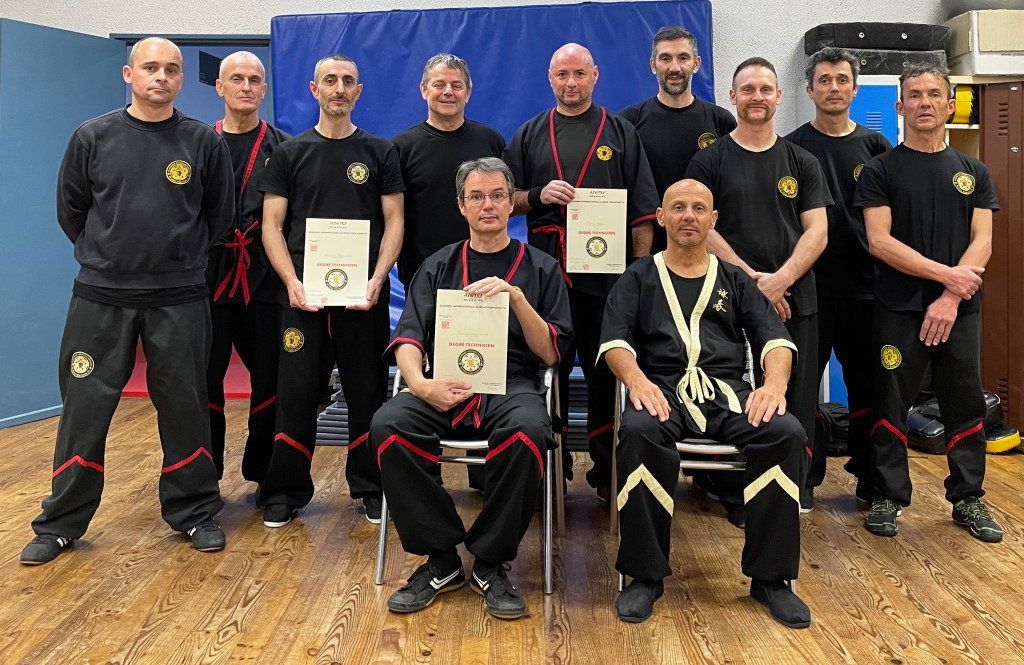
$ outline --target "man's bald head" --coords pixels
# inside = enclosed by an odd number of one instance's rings
[[[712,192],[701,182],[691,179],[685,179],[675,183],[666,189],[661,207],[656,212],[658,223],[665,227],[669,251],[677,251],[681,248],[703,246],[709,232],[715,225],[718,214],[714,209]]]
[[[147,37],[135,43],[130,51],[127,66],[132,67],[139,52],[145,52],[154,46],[158,45],[163,46],[168,45],[177,51],[179,64],[182,60],[181,52],[177,45],[165,38],[159,37]]]
[[[597,82],[599,73],[589,50],[578,44],[570,43],[562,46],[552,55],[549,66],[548,79],[558,102],[558,110],[565,115],[577,115],[590,108],[592,91]]]
[[[661,205],[666,206],[671,196],[681,196],[690,195],[698,197],[705,197],[709,208],[713,210],[713,195],[709,188],[701,182],[694,179],[685,179],[675,182],[667,188]]]
[[[595,62],[591,53],[586,47],[576,43],[567,43],[554,52],[549,62],[549,71],[553,70],[557,63],[565,59],[570,59],[581,58],[584,63],[595,67]]]
[[[247,65],[257,67],[261,73],[261,77],[265,77],[265,68],[260,58],[251,52],[245,51],[238,51],[229,55],[222,60],[219,71],[219,78],[224,79],[228,71],[235,67]]]

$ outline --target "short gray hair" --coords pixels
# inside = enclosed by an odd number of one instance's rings
[[[834,47],[825,47],[810,56],[805,71],[805,79],[808,86],[813,87],[817,64],[824,62],[835,65],[844,62],[848,63],[852,74],[853,84],[856,85],[860,67],[860,63],[852,53],[846,50]]]
[[[469,175],[473,173],[501,173],[505,179],[508,193],[511,197],[514,190],[514,178],[509,168],[501,159],[493,157],[485,157],[464,162],[459,167],[456,174],[456,182],[457,196],[461,199],[464,194],[465,183]]]
[[[900,100],[903,101],[903,84],[908,79],[927,74],[932,74],[944,80],[946,84],[949,98],[952,99],[953,95],[953,90],[949,75],[948,69],[944,66],[933,64],[916,63],[906,65],[899,79],[900,89]]]
[[[316,64],[314,70],[314,76],[313,78],[314,82],[318,82],[318,77],[319,71],[322,65],[328,62],[334,61],[351,63],[356,70],[356,77],[358,83],[358,67],[353,59],[347,56],[340,54],[330,54],[320,59]]]
[[[468,66],[465,60],[455,55],[448,53],[441,53],[433,56],[425,63],[421,81],[421,85],[426,87],[433,69],[439,65],[443,65],[448,68],[456,70],[461,73],[468,90],[472,91],[472,81]]]

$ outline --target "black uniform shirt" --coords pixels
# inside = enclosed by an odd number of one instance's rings
[[[949,266],[956,266],[970,243],[973,215],[976,208],[999,210],[998,204],[987,167],[977,159],[963,154],[950,147],[936,153],[919,152],[902,144],[868,162],[861,173],[853,204],[861,208],[890,207],[892,214],[891,236],[928,258]],[[941,283],[909,275],[882,262],[875,284],[875,298],[890,310],[922,312],[943,293],[944,287]],[[959,312],[976,312],[980,306],[980,296],[976,294],[970,300],[961,302]]]
[[[504,139],[496,129],[467,119],[460,127],[452,131],[443,131],[423,122],[396,135],[392,140],[399,154],[402,176],[405,186],[405,231],[401,253],[398,262],[398,277],[407,286],[424,259],[442,247],[469,237],[468,224],[458,209],[454,175],[463,162],[484,157],[500,157],[505,145]]]
[[[800,213],[832,205],[832,200],[817,160],[805,150],[781,138],[768,150],[754,153],[738,145],[729,135],[693,156],[686,175],[703,183],[711,190],[719,217],[715,228],[738,255],[757,272],[775,272],[789,259],[803,232]],[[789,301],[793,315],[808,315],[816,312],[816,297],[813,271],[808,271],[790,287]]]
[[[877,270],[876,262],[868,252],[866,234],[860,209],[853,206],[853,198],[857,180],[866,162],[893,147],[884,136],[858,124],[852,132],[844,136],[836,137],[821,133],[808,122],[785,138],[804,148],[818,159],[835,205],[828,208],[828,245],[813,267],[819,296],[865,299],[873,298],[872,286]]]
[[[368,274],[373,275],[384,230],[384,218],[381,197],[404,191],[397,151],[390,141],[373,135],[359,128],[347,138],[333,139],[322,136],[313,128],[281,144],[272,156],[259,184],[260,191],[281,196],[289,200],[283,230],[296,274],[302,279],[306,224],[307,218],[366,219],[370,221],[370,240]],[[387,287],[382,287],[381,298],[388,297]]]

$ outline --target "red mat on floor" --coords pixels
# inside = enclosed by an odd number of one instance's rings
[[[225,389],[225,397],[229,399],[250,398],[250,385],[248,373],[237,354],[232,350],[232,358],[224,381]],[[146,360],[140,347],[136,354],[136,364],[132,375],[122,394],[123,397],[149,397],[146,382]]]

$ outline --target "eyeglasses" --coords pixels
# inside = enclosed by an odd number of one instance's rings
[[[506,192],[495,192],[491,194],[487,194],[473,193],[462,198],[463,202],[475,207],[483,205],[485,199],[490,198],[491,202],[495,204],[500,204],[510,197]]]

